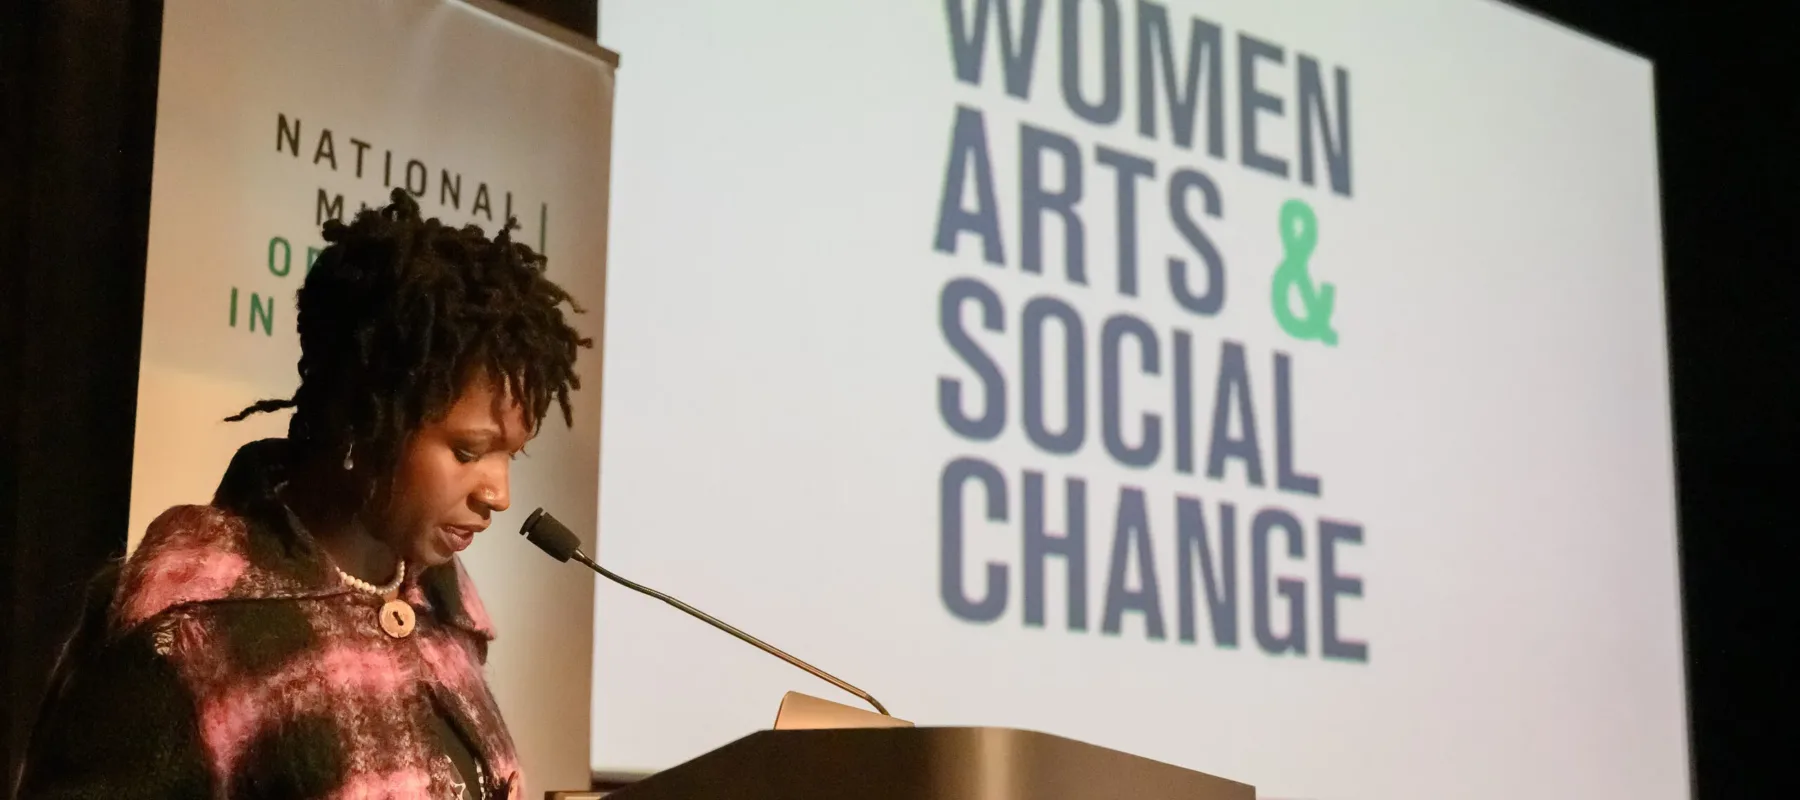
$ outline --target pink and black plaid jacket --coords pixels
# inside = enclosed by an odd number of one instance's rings
[[[417,609],[417,628],[408,638],[394,640],[381,631],[376,614],[381,601],[344,586],[319,545],[292,527],[275,496],[287,443],[270,439],[239,450],[211,505],[172,508],[156,520],[132,558],[97,581],[94,601],[60,662],[33,737],[20,787],[22,798],[386,798],[523,797],[523,784],[514,747],[482,672],[492,628],[467,574],[456,561],[408,579],[401,596]],[[446,753],[443,733],[458,734],[487,775],[486,787],[465,785]]]

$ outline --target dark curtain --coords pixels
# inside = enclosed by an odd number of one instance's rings
[[[105,560],[123,554],[128,511],[162,3],[108,0],[16,3],[6,16],[0,53],[4,68],[0,243],[6,266],[0,292],[0,404],[0,517],[6,529],[0,539],[0,676],[5,691],[5,792],[9,790],[44,681],[79,606],[83,584]]]

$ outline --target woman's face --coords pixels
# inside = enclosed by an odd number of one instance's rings
[[[390,546],[418,571],[448,562],[454,554],[466,548],[489,523],[491,513],[509,508],[509,466],[531,436],[521,407],[504,389],[483,377],[471,382],[441,419],[425,423],[403,444],[379,529]]]

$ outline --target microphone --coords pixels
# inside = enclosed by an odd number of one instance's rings
[[[603,577],[627,588],[660,600],[757,648],[813,675],[867,702],[884,716],[892,716],[885,707],[870,694],[671,596],[634,582],[607,570],[581,551],[579,537],[543,509],[538,507],[525,521],[520,532],[529,541],[558,561],[565,562],[574,559]]]

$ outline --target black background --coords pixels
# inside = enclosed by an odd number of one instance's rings
[[[1655,60],[1692,745],[1699,798],[1800,796],[1782,756],[1794,746],[1786,682],[1795,628],[1792,608],[1778,603],[1792,592],[1796,525],[1786,502],[1800,467],[1800,218],[1791,194],[1800,183],[1800,58],[1781,3],[1603,2],[1599,0],[1533,0],[1517,4]],[[58,642],[71,622],[82,580],[103,560],[121,554],[128,509],[161,7],[157,0],[25,0],[0,11],[0,334],[0,698],[0,750],[11,773]],[[597,25],[593,0],[514,0],[514,4],[590,36]]]

